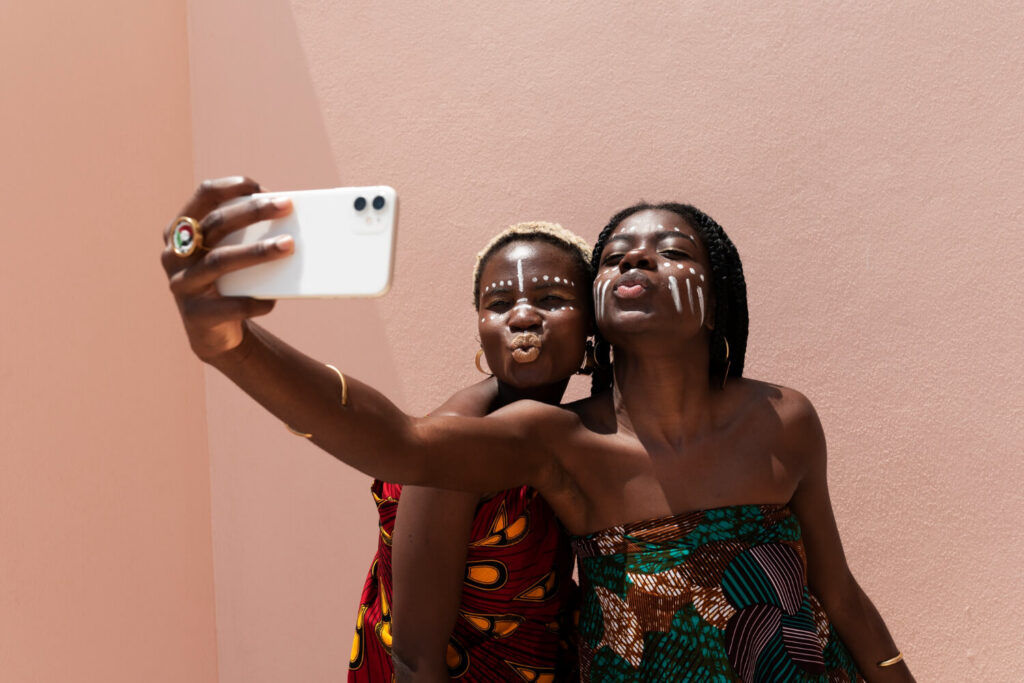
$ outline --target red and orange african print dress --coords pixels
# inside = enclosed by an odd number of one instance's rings
[[[450,677],[465,681],[515,681],[550,682],[564,680],[574,667],[575,650],[565,644],[563,631],[575,592],[572,576],[573,553],[567,537],[549,506],[531,487],[506,490],[480,502],[472,526],[459,613],[446,653]],[[401,486],[375,481],[371,489],[380,517],[379,545],[362,593],[350,659],[349,681],[380,683],[394,680],[391,658],[392,538]]]

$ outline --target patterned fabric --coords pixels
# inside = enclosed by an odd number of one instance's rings
[[[579,621],[580,667],[583,681],[681,681],[762,683],[803,682],[834,683],[862,680],[851,657],[832,628],[821,606],[806,586],[806,560],[798,521],[786,506],[746,505],[707,510],[615,527],[573,540],[579,560],[583,602]]]
[[[575,649],[566,643],[570,610],[577,590],[572,578],[573,557],[569,540],[550,508],[532,488],[524,487],[500,493],[479,503],[472,526],[459,614],[446,654],[450,677],[463,681],[503,681],[549,683],[576,679]],[[391,660],[391,606],[392,594],[391,543],[401,486],[375,481],[371,490],[380,515],[380,531],[378,549],[365,584],[358,613],[350,661],[349,681],[380,683],[395,680]]]

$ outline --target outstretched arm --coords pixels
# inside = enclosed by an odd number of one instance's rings
[[[878,611],[853,577],[846,560],[832,508],[827,485],[825,439],[818,417],[809,401],[798,394],[795,419],[791,431],[796,442],[794,446],[804,454],[805,472],[790,504],[801,525],[808,566],[808,584],[820,600],[831,622],[849,650],[862,674],[869,683],[907,682],[915,680],[904,661],[880,668],[879,663],[895,657],[899,651]]]
[[[333,455],[368,474],[390,481],[484,491],[507,488],[528,483],[544,491],[549,479],[562,479],[546,437],[560,433],[574,416],[544,404],[512,405],[487,418],[428,417],[415,419],[402,413],[382,393],[346,375],[347,399],[342,406],[342,382],[334,371],[296,350],[248,319],[269,312],[274,303],[241,297],[221,297],[215,281],[226,272],[290,256],[295,244],[286,238],[239,246],[218,246],[224,235],[259,221],[285,215],[291,210],[287,201],[252,198],[226,207],[223,202],[254,193],[260,186],[245,177],[204,182],[181,212],[199,221],[205,244],[211,248],[181,259],[167,245],[161,258],[191,345],[197,356],[215,367],[293,429],[312,434],[313,441]],[[164,231],[165,246],[171,226]]]

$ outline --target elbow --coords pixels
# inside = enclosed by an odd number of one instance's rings
[[[842,632],[842,625],[860,620],[866,612],[868,602],[866,596],[852,575],[848,573],[842,578],[830,581],[828,587],[815,592],[831,622]]]
[[[403,484],[425,486],[431,485],[429,476],[428,459],[427,439],[421,421],[409,418],[404,426],[401,441],[401,471],[400,475],[391,480]]]
[[[396,646],[392,648],[391,658],[397,683],[410,682],[422,683],[445,682],[450,681],[443,655],[430,657],[420,650],[403,648]]]

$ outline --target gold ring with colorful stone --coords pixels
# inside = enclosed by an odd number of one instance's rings
[[[202,248],[202,232],[199,224],[195,219],[185,216],[181,216],[176,221],[170,239],[172,249],[176,255],[182,258],[187,258]]]

